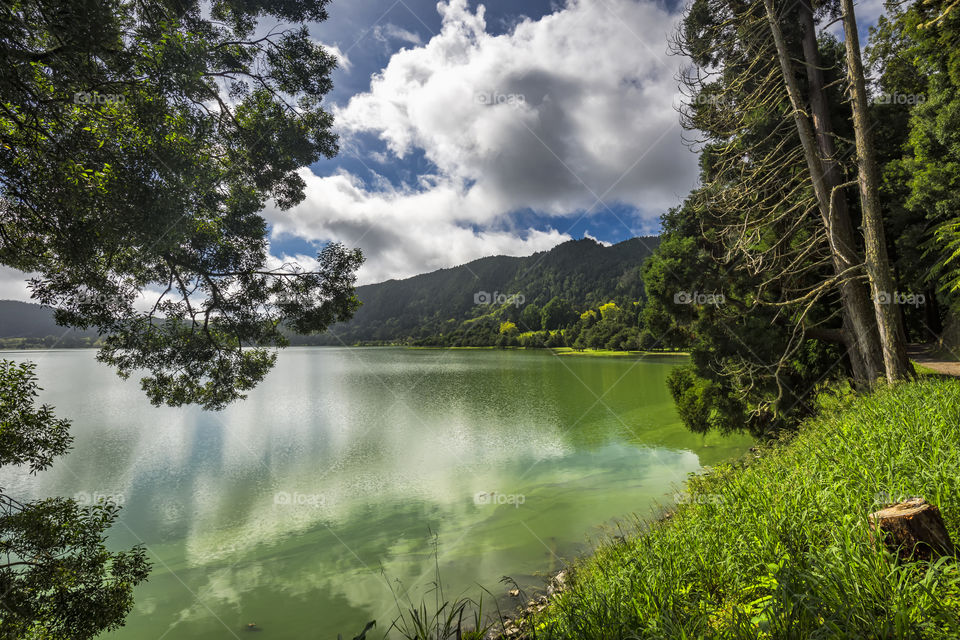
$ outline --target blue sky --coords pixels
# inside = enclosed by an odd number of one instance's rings
[[[674,5],[633,0],[516,1],[427,0],[335,1],[329,6],[330,20],[312,27],[311,34],[341,59],[328,100],[341,140],[341,154],[309,167],[307,200],[289,212],[267,209],[273,255],[302,261],[324,243],[335,239],[363,249],[368,260],[360,272],[361,283],[408,276],[494,254],[527,255],[572,238],[592,237],[610,243],[659,231],[658,215],[678,203],[696,182],[696,156],[685,148],[675,109],[681,99],[675,76],[684,61],[667,55],[668,39],[680,17]]]
[[[263,213],[270,226],[271,253],[276,261],[296,260],[308,268],[319,247],[332,240],[363,249],[367,260],[358,275],[361,284],[406,277],[492,255],[529,255],[573,238],[592,237],[607,244],[659,232],[659,215],[679,203],[696,183],[696,156],[685,146],[676,109],[683,100],[675,76],[686,60],[668,54],[668,40],[678,24],[681,7],[674,1],[606,0],[332,0],[327,22],[311,25],[311,35],[341,59],[325,106],[334,114],[341,154],[300,171],[307,183],[307,199],[287,212],[269,205]],[[0,298],[29,299],[22,273],[0,268]],[[865,29],[882,12],[881,0],[858,3],[862,42],[866,43]]]
[[[425,43],[440,32],[441,22],[436,0],[405,0],[398,2],[391,0],[334,0],[329,8],[330,18],[312,31],[324,43],[336,45],[353,62],[351,70],[340,69],[335,76],[335,89],[329,96],[336,102],[343,102],[354,94],[368,89],[371,75],[386,66],[392,55],[402,47]],[[487,31],[495,35],[510,32],[523,17],[538,19],[556,9],[548,0],[489,0],[484,2],[487,18]],[[407,33],[416,36],[417,42],[403,40]]]
[[[659,215],[682,200],[696,182],[696,156],[685,146],[676,109],[683,99],[675,78],[685,60],[668,54],[668,40],[678,24],[681,5],[641,0],[440,0],[333,0],[328,21],[312,27],[312,35],[342,58],[328,102],[341,138],[341,154],[309,168],[307,201],[287,213],[268,209],[273,255],[305,262],[324,243],[335,239],[364,250],[367,260],[359,274],[361,284],[405,277],[495,254],[528,255],[572,238],[591,237],[608,244],[659,231]],[[863,27],[876,20],[881,1],[870,0],[857,6]]]

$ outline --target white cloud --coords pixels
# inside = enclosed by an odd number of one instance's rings
[[[611,246],[612,243],[605,241],[600,240],[589,233],[589,230],[585,230],[583,234],[584,238],[592,240],[604,246]]]
[[[324,48],[329,53],[336,59],[339,67],[346,71],[350,71],[352,64],[346,53],[341,50],[339,46],[332,44],[320,43]]]
[[[288,212],[268,210],[267,215],[273,225],[274,238],[291,235],[311,240],[323,241],[334,238],[363,249],[367,260],[358,273],[359,283],[370,283],[392,278],[400,278],[459,264],[490,255],[526,255],[550,248],[571,237],[554,230],[546,231],[491,226],[475,228],[469,221],[494,217],[483,211],[486,207],[457,182],[433,177],[423,178],[427,188],[398,189],[387,186],[377,191],[367,191],[362,182],[344,171],[330,177],[318,177],[305,168],[300,173],[307,183],[306,200]],[[298,255],[296,260],[307,268],[308,262]]]
[[[305,171],[309,198],[289,212],[267,211],[276,232],[314,240],[336,239],[362,247],[369,258],[361,273],[363,281],[410,275],[493,253],[530,253],[567,239],[566,229],[543,231],[514,228],[510,214],[525,209],[575,219],[586,213],[605,212],[605,203],[623,203],[638,208],[645,219],[624,219],[625,231],[635,232],[684,196],[696,182],[696,156],[683,146],[675,108],[681,99],[674,76],[682,61],[666,56],[667,38],[679,19],[653,3],[630,0],[570,0],[564,8],[535,21],[523,20],[511,33],[495,36],[486,31],[483,5],[471,12],[466,0],[440,2],[442,31],[424,45],[396,52],[382,71],[372,77],[370,88],[334,112],[347,149],[354,134],[373,134],[384,141],[391,155],[401,160],[420,150],[436,168],[436,175],[420,176],[418,184],[399,187],[366,184],[347,172],[321,178]]]
[[[398,40],[409,44],[418,45],[423,44],[420,35],[392,24],[378,25],[373,29],[373,37],[382,42],[388,42],[391,40]]]
[[[855,0],[854,5],[861,46],[862,50],[868,43],[868,29],[876,24],[881,16],[888,15],[885,6],[886,0]],[[827,25],[823,31],[832,35],[843,43],[844,37],[844,29],[842,20],[837,20]]]
[[[862,29],[865,26],[871,26],[876,24],[880,16],[885,15],[886,11],[884,5],[886,0],[861,0],[855,3],[855,11],[858,24]]]
[[[0,300],[11,300],[30,301],[30,293],[26,283],[31,275],[0,264]]]
[[[438,4],[443,18],[442,31],[424,46],[397,52],[383,71],[372,78],[370,91],[357,95],[335,113],[342,133],[375,132],[399,159],[420,148],[445,176],[476,182],[472,189],[496,202],[503,213],[525,206],[561,215],[594,205],[598,196],[647,208],[655,214],[676,202],[694,184],[696,159],[681,143],[678,117],[673,107],[679,98],[675,76],[680,60],[666,56],[668,34],[673,31],[677,18],[654,4],[632,0],[572,0],[567,8],[534,21],[525,20],[511,33],[494,37],[486,32],[483,7],[472,13],[464,0]]]

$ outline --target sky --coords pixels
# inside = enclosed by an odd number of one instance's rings
[[[679,203],[696,184],[697,156],[685,145],[677,111],[682,99],[675,76],[686,61],[667,52],[682,9],[676,0],[439,0],[332,0],[327,22],[311,25],[311,34],[340,60],[326,106],[334,115],[341,153],[300,170],[307,184],[305,201],[284,212],[269,203],[263,214],[269,224],[271,263],[295,260],[308,268],[318,249],[331,240],[362,249],[367,259],[358,273],[359,285],[401,278],[461,264],[489,255],[530,255],[571,239],[589,237],[605,244],[659,232],[659,215]],[[0,298],[29,299],[23,274],[0,267]],[[881,13],[881,0],[866,0],[857,6],[862,29]]]

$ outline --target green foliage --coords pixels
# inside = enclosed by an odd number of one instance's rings
[[[552,331],[561,329],[576,320],[577,314],[572,305],[565,299],[558,296],[555,296],[545,305],[541,313],[541,327],[547,331]]]
[[[171,2],[164,0],[26,0],[5,4],[0,29],[0,251],[0,264],[37,274],[30,283],[34,300],[55,310],[56,323],[84,330],[68,340],[98,340],[100,360],[116,367],[121,376],[144,373],[141,383],[151,402],[221,408],[261,381],[275,361],[275,348],[288,344],[284,332],[313,333],[349,317],[358,305],[353,286],[362,254],[333,242],[319,251],[316,269],[269,264],[262,210],[269,200],[285,210],[303,200],[305,184],[298,171],[337,150],[331,115],[321,107],[336,61],[300,22],[326,19],[326,0]],[[110,553],[103,536],[118,514],[116,504],[82,507],[62,497],[28,503],[0,491],[0,638],[86,639],[120,626],[132,605],[133,587],[148,576],[144,549]],[[56,419],[50,407],[33,408],[36,386],[32,366],[1,363],[0,372],[0,465],[28,465],[34,473],[46,467],[70,445],[66,421]],[[38,326],[4,339],[43,340],[53,332]],[[261,35],[256,30],[262,22],[292,25]],[[134,307],[142,293],[154,304],[147,312]]]
[[[662,346],[683,346],[691,352],[691,366],[672,372],[669,385],[684,424],[694,432],[745,430],[761,437],[792,426],[816,410],[809,398],[822,384],[840,379],[845,371],[842,351],[833,343],[807,338],[785,358],[783,353],[797,322],[784,307],[756,303],[761,287],[758,275],[730,268],[714,259],[710,240],[712,217],[708,209],[698,206],[696,193],[681,206],[664,216],[664,230],[660,246],[644,266],[644,278],[649,299],[640,315],[645,334],[637,339]],[[829,318],[832,311],[826,301],[804,311],[809,319]],[[691,299],[692,293],[716,295],[712,304]]]
[[[960,566],[954,557],[934,562],[901,564],[870,535],[866,516],[882,503],[918,494],[939,506],[952,539],[960,538],[960,383],[938,379],[908,384],[843,403],[808,424],[787,444],[770,443],[761,454],[690,478],[679,505],[670,507],[669,516],[640,527],[635,536],[609,542],[574,568],[570,585],[534,622],[536,638],[650,638],[953,638],[960,634]]]
[[[808,397],[821,384],[850,375],[842,303],[837,291],[832,251],[816,212],[817,204],[762,3],[697,0],[689,6],[674,46],[694,63],[682,75],[690,100],[682,111],[682,125],[693,132],[700,150],[700,186],[681,205],[664,215],[660,246],[642,268],[647,302],[639,317],[637,344],[681,347],[691,352],[691,366],[673,374],[669,383],[683,422],[694,431],[745,429],[759,436],[792,426],[814,412]],[[787,50],[799,61],[804,58],[796,11],[801,4],[777,2]],[[819,45],[827,86],[842,73],[840,50],[835,40],[824,38]],[[849,107],[845,117],[835,117],[839,159],[849,161]],[[827,90],[828,110],[838,114],[845,108],[841,91]],[[589,346],[589,336],[578,339]]]
[[[877,136],[884,161],[884,191],[887,220],[903,290],[924,293],[928,298],[922,314],[906,309],[913,334],[924,340],[939,332],[941,320],[939,308],[955,305],[960,268],[956,260],[958,241],[957,211],[960,206],[960,59],[956,45],[960,30],[960,19],[954,11],[935,21],[951,2],[942,0],[892,7],[871,32],[869,61],[880,70],[879,84],[882,92],[872,111],[882,132]]]
[[[262,209],[269,198],[284,210],[304,199],[304,183],[297,170],[338,151],[330,114],[321,107],[336,60],[299,24],[259,37],[254,28],[262,18],[286,23],[325,19],[327,0],[286,0],[282,2],[211,2],[29,0],[6,5],[6,19],[0,22],[0,100],[5,106],[0,115],[0,199],[0,264],[39,274],[31,281],[34,299],[55,309],[58,323],[108,334],[99,357],[127,376],[144,369],[143,386],[154,403],[197,403],[219,409],[261,380],[275,360],[268,349],[286,344],[280,324],[300,333],[321,331],[334,322],[348,318],[357,305],[352,286],[361,255],[334,243],[320,252],[318,269],[309,272],[295,265],[269,266]],[[150,312],[138,311],[133,305],[139,294],[150,289],[163,292]]]
[[[634,350],[638,349],[639,328],[637,324],[638,318],[634,312],[619,308],[613,301],[599,306],[597,310],[591,309],[581,314],[571,328],[570,337],[578,348],[583,348],[617,350]]]
[[[305,337],[290,336],[291,344],[404,344],[450,346],[472,346],[493,345],[497,339],[499,323],[508,320],[517,324],[522,331],[551,330],[570,325],[569,307],[581,311],[613,301],[621,305],[643,299],[643,283],[639,276],[640,266],[658,244],[658,237],[631,239],[607,248],[591,240],[568,241],[548,251],[521,258],[501,256],[485,258],[454,268],[357,288],[357,294],[363,304],[351,321],[333,326],[326,335]],[[523,295],[519,306],[512,301],[502,304],[492,299],[494,293],[504,296]],[[547,328],[542,323],[543,310],[555,298],[559,299],[551,308]],[[489,305],[477,296],[482,292],[490,295]],[[540,310],[541,318],[535,321],[532,314]]]
[[[545,348],[550,341],[552,333],[543,331],[537,331],[535,332],[529,332],[522,334],[518,337],[519,345],[524,348]]]
[[[35,365],[31,363],[18,364],[7,360],[0,360],[0,466],[11,465],[28,465],[32,474],[48,468],[55,457],[62,455],[67,451],[72,441],[68,431],[70,422],[56,419],[50,406],[42,405],[38,408],[34,408],[34,399],[37,393]]]
[[[0,638],[43,638],[49,640],[84,640],[120,626],[133,603],[133,588],[146,578],[149,568],[144,549],[139,546],[124,552],[109,552],[104,545],[104,534],[117,516],[118,506],[108,503],[82,507],[72,500],[56,498],[34,501],[20,501],[0,492],[0,592],[3,606],[0,612]],[[51,406],[34,407],[37,389],[34,365],[0,361],[0,467],[26,465],[34,473],[44,470],[58,457],[67,451],[71,442],[67,421],[55,418]]]
[[[945,287],[952,292],[960,291],[960,270],[957,265],[960,261],[960,221],[949,221],[937,228],[934,239],[944,250],[941,266],[946,273],[943,278]]]
[[[602,305],[598,309],[602,318],[605,319],[609,316],[614,314],[620,311],[615,302],[609,302]]]
[[[706,433],[710,431],[719,431],[724,433],[740,430],[747,421],[746,410],[742,403],[720,384],[698,376],[695,367],[688,365],[673,369],[668,377],[667,384],[683,423],[692,431],[699,433]]]
[[[523,310],[520,317],[520,324],[524,331],[535,331],[541,328],[541,313],[539,307],[535,304],[528,304]]]

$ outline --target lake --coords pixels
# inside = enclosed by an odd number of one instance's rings
[[[683,358],[557,356],[545,351],[451,350],[384,348],[291,348],[281,353],[276,369],[246,400],[220,412],[150,406],[134,380],[122,381],[89,350],[4,352],[0,358],[37,361],[43,400],[73,422],[74,450],[37,477],[12,469],[0,470],[0,484],[15,497],[74,496],[84,502],[108,495],[125,506],[109,537],[112,549],[143,543],[154,566],[149,581],[136,590],[136,605],[122,630],[104,636],[118,640],[239,638],[251,621],[262,630],[262,639],[350,638],[375,618],[379,638],[398,614],[390,586],[417,602],[430,591],[437,559],[447,597],[480,595],[480,585],[502,596],[501,575],[513,576],[522,586],[543,585],[542,575],[559,569],[620,521],[649,514],[656,504],[669,504],[686,475],[743,453],[751,444],[747,437],[694,436],[681,426],[665,385],[666,374]]]

